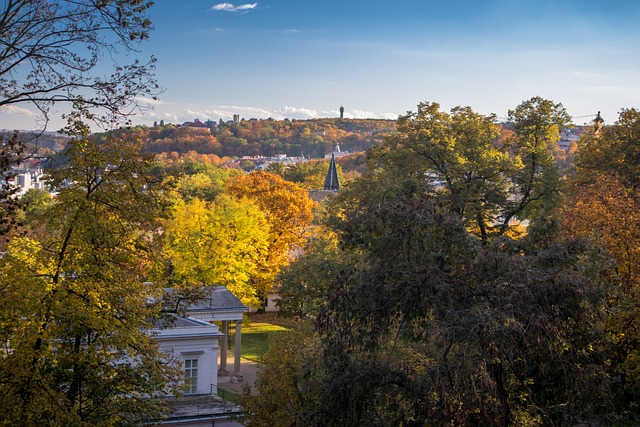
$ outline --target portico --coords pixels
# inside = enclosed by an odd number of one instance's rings
[[[221,323],[221,332],[223,335],[220,346],[220,355],[218,372],[218,376],[230,376],[238,381],[242,381],[243,377],[241,371],[241,339],[243,315],[248,311],[247,307],[242,304],[238,298],[234,295],[224,286],[216,286],[206,290],[204,296],[195,303],[189,306],[188,311],[188,316],[210,323],[217,322]],[[230,322],[234,322],[235,329],[233,353],[233,373],[229,372],[227,365],[227,361],[229,345],[229,338]]]

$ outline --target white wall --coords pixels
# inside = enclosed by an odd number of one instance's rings
[[[219,339],[222,335],[216,325],[190,319],[195,323],[191,327],[179,327],[154,331],[159,342],[159,347],[161,351],[169,355],[184,367],[184,360],[198,360],[197,389],[196,394],[211,394],[211,386],[217,387]]]

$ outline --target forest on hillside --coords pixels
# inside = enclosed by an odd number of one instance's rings
[[[282,154],[292,157],[321,158],[332,151],[335,144],[339,142],[342,152],[361,152],[382,141],[385,135],[389,135],[395,132],[395,121],[370,119],[326,119],[307,120],[261,120],[255,119],[213,124],[209,127],[193,126],[177,126],[170,124],[147,127],[142,126],[114,131],[120,135],[130,135],[141,139],[144,143],[146,153],[175,153],[182,154],[192,151],[202,154],[213,154],[220,157],[271,156]]]

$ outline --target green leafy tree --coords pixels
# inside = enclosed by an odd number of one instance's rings
[[[262,361],[264,369],[259,370],[254,391],[247,387],[240,400],[245,416],[245,425],[254,427],[291,426],[302,426],[309,425],[309,418],[306,413],[308,407],[312,405],[316,397],[316,393],[320,388],[321,375],[315,370],[320,368],[317,362],[319,345],[308,324],[304,324],[291,330],[271,336],[269,340],[269,351]]]
[[[164,205],[158,186],[149,176],[150,160],[141,156],[139,144],[134,141],[113,140],[103,143],[86,139],[88,131],[83,125],[77,125],[77,137],[68,145],[69,166],[51,173],[51,184],[59,191],[54,203],[43,207],[47,212],[44,229],[36,238],[14,237],[0,263],[0,407],[13,409],[0,411],[0,423],[8,425],[52,425],[59,426],[92,425],[139,425],[143,420],[162,415],[162,403],[149,397],[172,389],[177,373],[164,355],[159,353],[156,342],[146,331],[160,314],[160,307],[149,302],[149,297],[159,297],[159,289],[147,283],[157,261],[157,232]]]
[[[574,179],[580,184],[592,183],[601,175],[614,175],[626,187],[634,191],[640,188],[640,111],[632,108],[622,110],[617,121],[611,126],[605,126],[600,134],[588,134],[579,140],[576,156],[576,175]]]
[[[361,259],[329,281],[332,292],[316,319],[323,351],[323,390],[318,393],[317,406],[310,407],[308,413],[317,415],[309,425],[401,425],[406,423],[475,425],[552,424],[567,419],[589,419],[609,415],[611,400],[604,352],[608,339],[601,326],[605,317],[606,261],[580,242],[558,242],[542,251],[530,251],[524,241],[517,243],[505,237],[493,244],[482,245],[468,234],[458,216],[443,208],[437,200],[425,198],[419,193],[371,182],[337,196],[338,216],[333,225],[340,237],[340,246],[359,255]],[[588,396],[580,391],[589,386]]]
[[[313,319],[318,313],[320,308],[328,298],[332,291],[330,284],[332,279],[338,275],[340,271],[349,265],[348,255],[338,249],[336,238],[322,236],[315,238],[311,238],[302,249],[302,254],[293,262],[281,270],[276,281],[279,291],[280,299],[276,302],[280,315],[298,317],[304,319]]]
[[[382,165],[381,169],[392,178],[404,181],[441,200],[454,213],[463,219],[467,227],[487,242],[490,238],[514,232],[517,220],[535,219],[543,208],[549,208],[556,201],[558,178],[549,146],[559,138],[559,129],[569,118],[561,105],[537,97],[524,102],[508,114],[513,123],[514,133],[511,138],[500,138],[501,128],[496,124],[494,115],[484,116],[467,107],[456,107],[449,113],[441,111],[438,103],[420,103],[416,112],[410,112],[398,119],[398,133],[387,138],[384,145],[369,151],[369,166]]]

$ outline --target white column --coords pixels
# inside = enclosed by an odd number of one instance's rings
[[[222,321],[222,333],[225,335],[221,338],[220,353],[220,361],[218,373],[218,376],[228,376],[229,374],[227,367],[227,360],[228,338],[228,321],[224,320],[226,321]]]
[[[241,327],[242,321],[236,321],[235,341],[234,350],[234,375],[240,382],[244,378],[240,371],[241,346]]]

